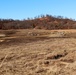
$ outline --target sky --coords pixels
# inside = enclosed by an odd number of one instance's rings
[[[46,15],[47,14],[55,16],[61,16],[69,18],[76,19],[76,0],[0,0],[0,18],[5,19],[20,19],[20,20],[29,18],[33,18],[39,15]]]

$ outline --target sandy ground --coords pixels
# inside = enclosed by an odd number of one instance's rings
[[[1,33],[0,40],[0,75],[76,75],[76,30],[38,30],[32,29],[34,30],[30,29],[32,30],[25,29],[27,30],[0,30],[0,35]],[[3,34],[4,36],[1,35]]]

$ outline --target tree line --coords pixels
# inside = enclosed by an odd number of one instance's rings
[[[76,29],[76,21],[72,19],[66,18],[61,17],[63,16],[59,16],[55,17],[57,16],[47,15],[43,15],[36,17],[33,19],[27,18],[29,19],[24,20],[20,20],[6,19],[0,19],[0,29],[6,30],[7,29],[34,29],[32,28],[39,29],[47,29],[51,30],[56,29]]]

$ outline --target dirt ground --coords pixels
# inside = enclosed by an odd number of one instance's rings
[[[22,29],[23,30],[0,30],[0,75],[76,75],[76,30],[45,30],[29,29],[31,30],[27,29],[26,30]]]

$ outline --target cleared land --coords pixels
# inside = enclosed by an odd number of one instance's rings
[[[76,30],[41,30],[29,29],[31,30],[27,29],[26,30],[22,29],[24,30],[0,30],[0,75],[76,75]]]

